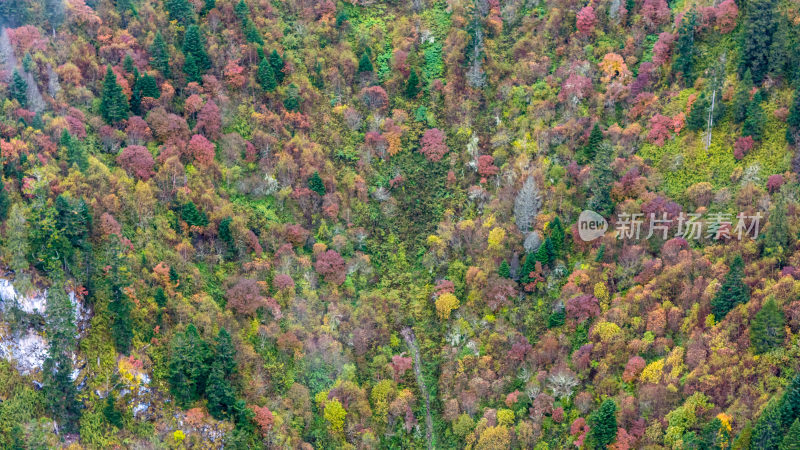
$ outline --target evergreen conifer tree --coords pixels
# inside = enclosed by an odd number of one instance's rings
[[[416,70],[412,68],[410,72],[409,76],[407,80],[405,93],[407,97],[412,99],[417,97],[420,91],[419,86],[419,78]]]
[[[759,141],[762,139],[763,131],[766,121],[766,117],[761,104],[762,99],[760,93],[756,93],[748,106],[745,119],[743,124],[742,131],[742,136],[751,136],[754,140]]]
[[[800,419],[796,419],[791,426],[788,431],[784,436],[783,440],[778,450],[800,450]]]
[[[274,71],[272,66],[266,58],[262,58],[262,59],[258,67],[257,76],[257,80],[264,90],[265,91],[270,92],[274,91],[277,86],[277,82]]]
[[[739,83],[735,92],[733,100],[733,118],[736,123],[742,123],[747,117],[747,110],[751,101],[751,93],[753,86],[751,71],[747,70]]]
[[[361,73],[369,72],[373,72],[374,69],[367,52],[363,52],[359,60],[358,67],[358,72]]]
[[[153,43],[150,48],[151,62],[152,66],[160,72],[164,77],[168,78],[171,76],[171,72],[169,64],[170,58],[166,43],[160,31],[157,31]]]
[[[11,84],[9,86],[10,92],[10,96],[18,101],[21,107],[27,107],[27,94],[28,84],[19,72],[15,69],[13,72]]]
[[[595,123],[591,131],[586,145],[582,149],[580,161],[582,163],[590,162],[594,160],[603,141],[603,134],[598,123]]]
[[[746,284],[742,281],[744,264],[741,256],[737,255],[731,264],[729,271],[724,280],[721,287],[711,302],[711,308],[716,320],[719,321],[723,319],[729,311],[739,304],[746,303],[750,299],[749,289]]]
[[[315,171],[311,176],[308,181],[308,185],[311,190],[321,196],[325,195],[326,191],[325,185],[318,172]]]
[[[757,354],[768,352],[774,348],[779,347],[783,342],[785,336],[784,323],[784,313],[775,303],[774,299],[770,298],[764,304],[761,309],[755,316],[751,324],[750,337],[752,346]]]
[[[116,76],[109,65],[107,69],[106,75],[104,80],[100,106],[100,113],[104,120],[109,124],[114,124],[120,121],[128,118],[129,107],[128,100],[117,80]]]
[[[205,38],[197,25],[190,25],[187,29],[184,38],[183,51],[187,56],[191,54],[194,58],[199,71],[204,72],[211,68],[211,62],[205,48],[206,44]]]
[[[209,372],[208,361],[211,354],[206,343],[200,336],[195,326],[190,323],[184,332],[176,334],[172,341],[168,375],[171,390],[179,405],[186,407],[198,399],[205,392],[207,377]]]
[[[697,19],[697,14],[694,8],[684,15],[678,31],[678,35],[676,43],[676,55],[673,61],[673,70],[682,73],[686,84],[691,85],[694,79],[693,73],[695,56],[695,30]]]
[[[747,13],[743,24],[741,38],[740,75],[749,69],[752,74],[753,82],[761,83],[769,68],[769,55],[773,36],[776,26],[775,16],[777,9],[776,0],[752,0],[747,3]]]
[[[612,399],[606,399],[601,405],[599,409],[594,413],[590,419],[590,438],[597,448],[604,449],[616,440],[617,430],[616,405]]]
[[[283,82],[285,75],[283,71],[284,65],[283,58],[274,48],[269,57],[269,61],[271,65],[276,79],[279,85]]]
[[[772,449],[777,448],[782,441],[782,434],[781,414],[778,402],[773,399],[767,405],[756,422],[753,428],[751,440],[751,448],[766,449]]]

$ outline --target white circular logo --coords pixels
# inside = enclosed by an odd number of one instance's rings
[[[604,235],[608,228],[608,224],[605,218],[593,211],[588,210],[584,210],[579,216],[577,224],[579,236],[582,240],[587,242],[592,241]]]

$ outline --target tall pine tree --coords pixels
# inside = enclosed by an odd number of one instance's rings
[[[782,431],[781,414],[778,401],[773,398],[767,405],[754,425],[750,444],[752,449],[776,449],[782,440]]]
[[[743,74],[750,69],[754,83],[760,83],[769,70],[769,57],[773,34],[776,28],[775,15],[777,11],[777,0],[749,0],[747,4],[747,12],[742,29],[740,46],[741,50],[739,72]]]
[[[406,96],[411,99],[416,98],[420,91],[419,86],[419,78],[416,70],[412,68],[410,72],[409,76],[407,80],[405,92]]]
[[[766,122],[766,116],[761,105],[762,98],[761,96],[761,92],[757,92],[750,103],[747,108],[746,115],[742,128],[742,136],[751,136],[754,140],[758,141],[762,140],[764,127]]]
[[[209,371],[208,363],[211,353],[206,342],[201,338],[194,324],[189,324],[184,332],[176,334],[171,343],[171,347],[168,374],[171,391],[180,406],[186,407],[200,398],[205,391],[207,378]]]
[[[617,432],[616,405],[612,399],[606,399],[601,405],[599,409],[594,413],[590,419],[590,432],[589,437],[591,441],[597,448],[604,449],[609,445],[615,441]]]
[[[12,98],[16,99],[23,108],[27,107],[27,94],[28,84],[19,72],[15,69],[13,72],[11,84],[9,86],[9,93]]]
[[[274,48],[269,57],[269,61],[271,65],[276,79],[279,85],[283,82],[285,75],[283,71],[284,65],[284,61],[280,54]]]
[[[231,377],[236,373],[235,349],[230,334],[222,327],[215,339],[215,353],[206,389],[206,396],[208,399],[208,405],[209,413],[214,417],[220,420],[232,414],[234,410],[235,400],[235,392],[231,384]]]
[[[583,164],[594,160],[602,142],[603,142],[603,134],[601,129],[599,123],[595,123],[591,131],[586,145],[582,149],[579,159],[579,161]]]
[[[277,82],[273,68],[265,56],[261,61],[258,67],[257,74],[257,80],[261,86],[264,91],[269,92],[274,91],[277,86]]]
[[[750,299],[749,289],[746,284],[742,281],[744,264],[741,256],[737,255],[731,264],[729,271],[724,280],[721,287],[711,302],[711,309],[717,321],[722,320],[732,308],[740,304],[746,303]]]
[[[120,121],[128,118],[129,110],[128,100],[118,82],[116,76],[109,65],[107,69],[106,75],[104,80],[100,106],[100,113],[104,120],[109,124],[114,124]]]
[[[682,73],[685,84],[691,85],[694,79],[695,47],[695,31],[697,19],[697,13],[693,7],[689,12],[684,15],[678,31],[678,35],[676,43],[676,55],[673,61],[673,70]]]
[[[164,77],[168,78],[171,76],[171,72],[169,64],[170,58],[166,43],[160,31],[157,31],[153,43],[150,47],[151,65],[160,72]]]
[[[169,16],[170,20],[174,20],[184,26],[194,21],[194,8],[188,0],[166,0],[164,3],[165,8]]]
[[[211,62],[206,50],[206,43],[205,38],[197,25],[190,25],[187,29],[184,37],[183,48],[183,52],[187,57],[191,54],[194,58],[194,61],[199,71],[203,73],[211,68]]]
[[[761,309],[755,316],[750,327],[750,336],[751,342],[756,354],[765,353],[779,346],[783,343],[785,335],[784,324],[784,313],[775,303],[774,299],[770,298],[764,304]]]
[[[46,323],[47,335],[49,339],[48,355],[44,362],[43,369],[43,387],[48,411],[58,424],[62,433],[75,433],[78,429],[78,422],[80,418],[80,405],[77,400],[77,389],[72,378],[73,366],[70,354],[75,348],[75,338],[77,331],[74,321],[75,314],[73,305],[66,293],[62,280],[63,274],[53,274],[58,280],[48,291],[46,307],[47,314]]]

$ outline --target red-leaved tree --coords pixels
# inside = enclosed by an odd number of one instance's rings
[[[131,145],[122,150],[117,159],[117,163],[131,175],[143,180],[148,180],[154,173],[153,169],[155,162],[150,152],[144,146],[138,145]]]
[[[188,149],[193,158],[201,165],[206,167],[212,164],[215,156],[215,147],[210,141],[203,136],[198,134],[194,134],[189,142]]]
[[[425,131],[425,132],[420,142],[421,144],[420,152],[431,162],[438,162],[449,150],[445,142],[445,134],[437,128],[433,128]]]
[[[591,5],[587,5],[579,11],[576,17],[576,24],[577,28],[583,35],[587,35],[591,34],[597,22],[597,20],[594,9]]]
[[[315,264],[315,270],[324,277],[327,282],[337,285],[341,285],[345,281],[346,275],[346,267],[343,258],[334,250],[327,250],[319,255]]]

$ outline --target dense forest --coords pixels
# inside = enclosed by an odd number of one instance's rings
[[[1,0],[0,13],[0,449],[342,448],[501,449],[799,449],[800,440],[800,0],[51,0]],[[582,239],[584,210],[605,223],[596,239]]]

